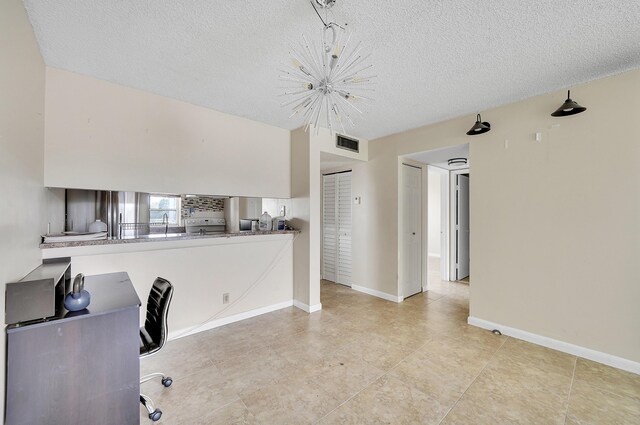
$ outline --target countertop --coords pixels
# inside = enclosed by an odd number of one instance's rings
[[[7,332],[16,332],[23,329],[46,325],[55,321],[62,321],[75,320],[88,315],[100,315],[126,308],[138,307],[142,304],[126,272],[112,273],[88,276],[85,276],[84,287],[91,295],[91,300],[90,305],[86,309],[76,312],[70,312],[64,308],[63,299],[60,300],[60,304],[56,306],[56,316],[22,325],[11,325],[7,326]]]
[[[299,230],[284,230],[280,231],[259,231],[255,232],[247,231],[227,233],[213,233],[201,235],[196,233],[169,233],[166,235],[163,233],[150,234],[136,237],[128,237],[120,239],[107,239],[83,241],[47,243],[43,243],[38,246],[42,249],[78,247],[87,246],[116,245],[121,244],[144,243],[173,241],[180,240],[198,240],[216,238],[224,238],[241,237],[267,235],[296,234],[300,232]]]

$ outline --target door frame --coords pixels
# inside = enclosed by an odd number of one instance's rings
[[[428,172],[436,173],[440,175],[441,183],[441,195],[440,199],[441,207],[441,251],[440,264],[441,280],[445,281],[449,281],[449,257],[450,245],[449,241],[450,237],[450,172],[446,169],[431,165],[427,165]],[[423,191],[423,195],[428,199],[429,196],[428,187]],[[427,278],[426,291],[432,283],[428,281],[428,267],[427,270]],[[428,228],[428,210],[426,219]],[[427,257],[428,255],[428,237],[427,239]]]
[[[456,262],[455,262],[457,247],[457,241],[455,237],[455,233],[456,219],[455,215],[456,209],[456,175],[468,174],[471,179],[470,168],[461,169],[448,171],[450,175],[449,182],[449,238],[448,236],[449,244],[449,275],[450,281],[455,281],[456,275]]]
[[[425,195],[428,185],[428,178],[427,165],[407,158],[398,157],[398,217],[397,224],[398,246],[398,279],[397,283],[398,287],[398,302],[404,301],[404,288],[402,284],[404,281],[404,273],[402,269],[402,263],[404,255],[403,215],[404,209],[404,205],[402,201],[402,193],[404,182],[402,167],[405,165],[420,169],[421,173],[421,182],[420,199],[421,210],[420,214],[421,236],[421,250],[423,254],[421,257],[421,289],[424,293],[427,289],[427,278],[428,256],[424,254],[428,244],[427,233],[427,217],[425,211],[427,211],[427,198]]]
[[[346,165],[344,166],[335,167],[321,171],[320,176],[320,202],[321,206],[320,211],[320,263],[320,276],[321,280],[325,280],[325,276],[323,275],[324,269],[324,196],[324,180],[325,176],[347,173],[351,173],[352,183],[353,184],[353,165]],[[353,287],[353,278],[352,282],[348,285],[336,282],[333,282],[349,287]],[[352,219],[353,217],[353,205],[352,207]],[[337,187],[337,181],[336,183],[336,189]],[[352,193],[353,195],[353,188]],[[353,240],[353,233],[352,238]],[[336,279],[337,281],[337,274]]]

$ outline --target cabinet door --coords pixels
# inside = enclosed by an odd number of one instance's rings
[[[337,239],[338,243],[337,252],[337,282],[351,287],[352,281],[351,275],[352,267],[352,192],[351,188],[352,184],[352,172],[337,174]]]
[[[322,274],[323,278],[335,282],[337,279],[337,220],[336,212],[337,208],[336,201],[336,174],[323,176],[323,249]]]
[[[133,307],[105,314],[79,316],[76,320],[54,321],[27,326],[7,332],[7,366],[6,425],[71,425],[80,424],[103,425],[137,425],[140,418],[139,395],[139,307]]]

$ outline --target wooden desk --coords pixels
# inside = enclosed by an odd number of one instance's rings
[[[139,310],[141,303],[126,272],[85,276],[85,289],[91,293],[91,303],[87,309],[80,312],[69,312],[60,304],[56,310],[56,316],[47,320],[22,326],[7,326],[6,425],[139,425]]]

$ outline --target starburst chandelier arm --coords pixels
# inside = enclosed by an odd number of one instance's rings
[[[305,125],[305,131],[307,131],[310,126],[317,107],[318,101],[319,96],[318,98],[314,99],[312,106],[308,108],[303,116],[303,118]]]
[[[332,122],[329,105],[329,96],[325,96],[325,102],[326,116],[327,124],[331,133],[332,133]],[[319,131],[319,127],[316,127],[316,133],[317,135]]]
[[[292,93],[288,94],[296,97],[288,101],[281,103],[280,106],[283,107],[289,106],[294,103],[301,100],[312,97],[313,94],[316,94],[314,93],[310,93],[309,91],[305,91],[304,94],[300,95],[303,92],[297,93],[299,94]]]
[[[313,102],[307,109],[303,115],[303,117],[306,123],[308,121],[310,124],[310,119],[314,112],[319,100],[322,98],[318,95],[313,99],[312,103]]]
[[[304,78],[312,78],[318,80],[318,79],[312,72],[312,67],[307,65],[302,59],[292,51],[291,56],[293,59],[293,65],[291,65],[291,69],[297,72],[299,76],[301,76]]]
[[[353,78],[354,79],[360,78],[359,76],[362,72],[367,70],[373,68],[373,64],[366,66],[357,70],[358,71],[353,71],[349,74],[343,77],[336,77],[337,80],[340,81],[348,80]],[[350,83],[343,83],[346,84],[352,84]]]
[[[371,84],[375,85],[375,81],[372,81],[378,77],[377,75],[369,75],[367,76],[361,76],[363,77],[356,76],[344,78],[339,80],[340,85],[341,84],[352,84],[356,85],[365,84]]]
[[[340,60],[341,60],[338,65],[342,66],[345,63],[347,63],[351,61],[353,57],[354,57],[358,54],[359,54],[362,49],[361,45],[361,41],[359,41],[350,52],[348,50],[346,46],[342,50],[342,52]]]
[[[289,68],[295,73],[285,70],[281,70],[281,72],[283,72],[288,75],[289,78],[297,79],[302,83],[310,83],[309,78],[313,79],[317,83],[319,82],[318,78],[312,75],[310,75],[303,73],[298,69],[293,67]]]
[[[318,123],[320,114],[322,110],[322,101],[323,97],[321,96],[318,97],[319,101],[317,106],[317,110],[315,112],[315,118],[312,120],[313,122],[314,127],[318,128]]]
[[[301,99],[308,96],[308,91],[299,91],[297,92],[290,92],[285,94],[287,95],[294,96],[298,96],[302,94],[304,95],[300,96]],[[282,107],[287,106],[289,106],[285,104],[281,104]]]
[[[373,67],[372,64],[367,67],[354,72],[352,69],[360,65],[372,56],[369,54],[365,56],[359,55],[352,60],[348,65],[343,68],[335,75],[335,79],[339,80],[343,79],[347,79],[347,78],[357,74],[362,71]],[[350,72],[352,74],[347,74]]]
[[[341,111],[347,119],[348,120],[351,127],[355,127],[355,125],[349,113],[345,110],[346,111],[341,110]],[[339,105],[335,104],[333,104],[337,107]],[[344,130],[343,131],[344,133]]]
[[[303,49],[303,53],[306,49],[306,54],[307,52],[309,59],[310,57],[312,61],[315,66],[316,73],[319,75],[322,74],[320,64],[318,63],[309,46],[310,43],[309,43],[304,35],[303,36],[304,44]]]
[[[343,80],[343,81],[355,76],[368,68],[364,68],[357,71],[353,71],[353,69],[363,64],[367,60],[372,56],[369,54],[365,56],[359,55],[352,60],[345,66],[340,69],[333,78],[338,81]],[[373,65],[368,66],[373,68]]]
[[[317,124],[322,104],[322,97],[320,96],[319,95],[314,103],[314,108],[310,114],[308,120],[306,127],[306,130],[313,122],[317,128]],[[315,114],[315,119],[314,117]]]
[[[346,56],[343,54],[349,50],[347,50],[348,48],[351,40],[352,34],[353,33],[349,33],[347,40],[344,45],[340,50],[340,52],[338,52],[340,57],[338,62],[337,67],[341,64],[342,59]]]
[[[312,97],[308,97],[303,100],[303,101],[299,103],[293,108],[293,112],[291,116],[289,117],[292,117],[297,114],[304,110],[305,110],[311,105],[312,101]]]
[[[345,104],[352,108],[353,109],[357,112],[362,115],[362,111],[354,105],[348,99],[350,96],[350,94],[345,92],[339,91],[338,92],[339,95],[336,97]]]
[[[284,82],[291,83],[297,83],[297,85],[293,87],[297,88],[302,87],[308,88],[307,87],[310,82],[309,79],[303,79],[300,77],[296,77],[298,76],[290,74],[288,75],[281,75],[279,76],[279,80]],[[283,88],[292,88],[291,86],[287,86],[285,87],[280,87]],[[283,72],[285,71],[280,71]]]
[[[326,56],[324,53],[323,49],[316,49],[315,43],[312,40],[312,46],[314,51],[318,50],[318,54],[320,58],[319,63],[321,63],[321,74],[325,76],[326,64]]]
[[[331,102],[331,107],[330,105],[331,113],[331,120],[336,123],[336,127],[338,125],[342,128],[342,132],[345,133],[344,124],[343,126],[342,117],[338,109],[338,108],[332,97]]]

